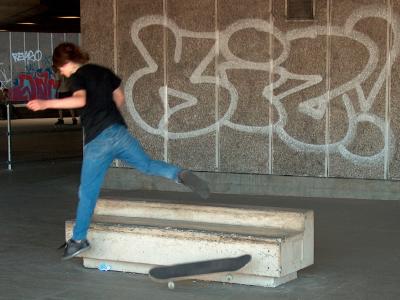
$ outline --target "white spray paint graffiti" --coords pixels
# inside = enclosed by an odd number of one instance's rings
[[[272,132],[278,135],[280,139],[293,149],[306,152],[323,153],[327,150],[331,153],[337,153],[355,164],[362,165],[375,165],[383,162],[386,153],[392,156],[394,144],[394,137],[390,128],[385,144],[379,153],[368,156],[363,156],[353,153],[347,148],[356,137],[356,131],[359,123],[366,122],[376,126],[385,137],[386,125],[385,120],[369,111],[372,106],[379,92],[387,79],[387,75],[399,53],[399,40],[400,20],[398,15],[392,13],[390,17],[385,7],[374,5],[362,7],[350,15],[343,27],[335,26],[329,28],[321,26],[310,26],[305,28],[292,30],[284,33],[265,20],[253,19],[238,20],[223,31],[217,33],[220,40],[216,41],[216,32],[198,32],[188,31],[180,28],[171,20],[159,15],[146,16],[138,19],[132,24],[131,31],[132,40],[147,64],[147,66],[134,72],[128,79],[125,86],[125,93],[127,97],[127,105],[130,113],[139,126],[149,133],[172,139],[184,139],[204,135],[214,131],[221,126],[226,126],[241,132],[268,134]],[[170,132],[166,126],[170,117],[177,112],[195,105],[199,102],[195,96],[167,87],[160,87],[159,91],[160,97],[164,102],[167,94],[182,99],[183,103],[171,108],[167,105],[165,114],[160,119],[158,127],[152,127],[141,116],[135,106],[134,87],[140,78],[158,71],[158,65],[149,53],[139,36],[139,32],[145,28],[153,25],[164,26],[174,34],[176,44],[174,56],[175,64],[180,61],[182,53],[182,45],[184,38],[215,40],[215,44],[193,72],[189,79],[192,84],[212,84],[227,90],[229,94],[229,106],[224,114],[213,124],[206,127],[186,132]],[[347,132],[340,141],[326,145],[305,143],[289,135],[285,129],[288,118],[283,102],[287,97],[321,82],[323,78],[319,75],[295,74],[282,67],[282,63],[288,58],[293,40],[306,38],[310,39],[328,35],[351,39],[366,48],[369,52],[369,59],[362,71],[350,80],[322,95],[302,102],[298,108],[300,112],[314,119],[319,120],[323,118],[326,112],[329,101],[337,97],[341,97],[347,112],[349,122]],[[231,118],[236,110],[239,99],[238,93],[234,85],[228,79],[227,70],[240,69],[263,71],[278,75],[278,80],[265,86],[261,95],[271,103],[278,113],[279,119],[274,124],[265,126],[250,126],[232,122]],[[279,57],[267,62],[255,62],[241,59],[232,53],[229,47],[229,42],[233,34],[243,29],[253,29],[271,34],[281,43],[283,49]],[[354,28],[359,21],[368,17],[382,18],[390,23],[394,38],[390,52],[391,60],[386,62],[381,71],[369,94],[365,95],[362,85],[378,66],[379,48],[372,39]],[[218,77],[204,75],[208,65],[214,62],[217,44],[220,54],[226,59],[216,66]],[[273,93],[289,80],[300,80],[304,83],[277,94]],[[348,95],[351,90],[355,90],[357,94],[361,112],[356,112]]]
[[[19,52],[15,52],[11,53],[11,57],[12,57],[14,62],[23,62],[27,64],[28,69],[33,67],[29,64],[29,63],[41,61],[43,57],[42,50],[38,50],[34,51],[30,50],[29,51]],[[12,86],[12,79],[10,73],[9,67],[5,67],[4,63],[0,62],[0,80],[2,88],[11,88]]]
[[[15,62],[26,62],[24,63],[33,62],[37,62],[41,60],[43,56],[41,50],[36,50],[35,52],[31,50],[27,51],[21,52],[14,52],[11,54],[14,61]]]
[[[10,72],[5,68],[4,63],[0,63],[0,79],[1,85],[0,89],[9,88],[11,87],[12,80],[11,76],[8,75]]]

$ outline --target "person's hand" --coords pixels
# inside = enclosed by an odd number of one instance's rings
[[[46,105],[46,101],[44,100],[35,99],[30,101],[27,104],[28,109],[32,110],[33,111],[45,110],[47,108]]]

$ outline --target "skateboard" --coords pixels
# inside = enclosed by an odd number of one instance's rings
[[[250,262],[252,256],[247,254],[241,256],[229,258],[216,259],[178,264],[167,266],[163,266],[152,268],[149,272],[150,278],[158,282],[168,282],[168,288],[173,289],[175,285],[174,281],[184,280],[197,275],[201,275],[217,273],[227,273],[227,281],[231,281],[233,279],[233,275],[229,273],[240,269]]]

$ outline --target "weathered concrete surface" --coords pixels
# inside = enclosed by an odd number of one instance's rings
[[[101,262],[108,262],[112,270],[147,274],[150,268],[159,265],[165,265],[238,256],[246,253],[252,255],[252,260],[246,267],[235,273],[232,283],[236,283],[269,287],[277,287],[277,282],[284,283],[286,278],[291,279],[296,278],[301,252],[300,247],[302,234],[279,231],[271,234],[265,229],[263,236],[253,236],[249,230],[247,236],[243,234],[214,231],[209,231],[208,227],[203,224],[199,225],[197,230],[188,225],[186,229],[182,229],[182,224],[175,223],[175,228],[168,222],[142,223],[140,227],[134,219],[134,224],[127,225],[122,223],[120,218],[112,223],[105,218],[95,219],[90,229],[89,238],[92,242],[92,249],[82,254],[85,266],[94,268],[98,268]],[[224,276],[214,277],[202,276],[197,279],[229,282]],[[67,237],[71,236],[72,223],[67,223]],[[222,225],[220,230],[225,230]],[[94,265],[93,260],[98,263]],[[132,247],[136,251],[131,251]]]
[[[231,299],[235,300],[250,299],[254,300],[277,299],[287,300],[300,299],[315,300],[322,299],[343,300],[366,299],[400,299],[398,262],[400,245],[399,235],[400,221],[400,207],[398,201],[364,201],[352,199],[281,197],[241,195],[212,195],[208,203],[224,205],[250,205],[287,207],[311,209],[315,211],[315,265],[298,272],[298,279],[274,289],[214,283],[190,282],[179,284],[175,290],[169,292],[165,286],[153,282],[146,276],[131,273],[107,272],[83,268],[80,258],[65,262],[60,261],[61,252],[55,249],[63,242],[65,231],[65,219],[74,218],[81,161],[65,161],[60,161],[25,164],[18,164],[14,172],[0,171],[0,232],[2,239],[0,247],[0,266],[3,271],[0,275],[0,299],[9,300],[34,299],[59,300],[116,299],[148,299],[181,300],[193,299],[210,300]],[[189,193],[137,191],[123,196],[169,202],[195,204],[197,200]],[[104,196],[110,193],[103,191]]]
[[[270,195],[281,196],[293,196],[327,198],[343,198],[358,199],[381,200],[400,200],[400,187],[397,181],[332,178],[319,178],[288,176],[280,176],[207,172],[198,172],[197,174],[208,182],[212,193],[232,194]],[[189,190],[183,186],[162,178],[145,176],[133,169],[125,168],[111,168],[107,174],[104,188],[126,190],[148,190],[171,191],[188,192]]]
[[[140,0],[135,3],[135,7],[132,9],[132,2],[126,1],[117,1],[117,8],[118,14],[116,19],[118,39],[117,40],[118,58],[117,62],[118,68],[118,74],[125,80],[134,72],[146,66],[146,62],[140,55],[139,51],[133,44],[130,37],[132,23],[137,19],[144,15],[162,15],[163,11],[163,0],[155,1]],[[159,98],[159,87],[165,86],[165,66],[159,62],[163,61],[164,45],[164,33],[161,26],[150,26],[146,31],[140,33],[140,36],[144,38],[146,47],[149,49],[151,56],[155,61],[159,67],[157,72],[147,77],[141,79],[141,88],[135,88],[135,99],[142,99],[138,105],[138,110],[143,110],[148,112],[148,121],[152,126],[156,126],[157,122],[157,118],[163,111],[163,105],[162,101],[151,101]],[[124,115],[128,125],[135,135],[146,147],[147,152],[155,159],[165,159],[163,150],[164,146],[164,141],[162,137],[148,135],[144,130],[137,126],[129,113],[127,111]],[[129,62],[127,62],[127,56],[123,53],[129,53]],[[152,90],[153,85],[158,88]]]
[[[388,107],[387,105],[389,115],[387,118],[390,122],[390,126],[392,130],[395,137],[400,137],[400,106],[396,102],[397,95],[400,95],[400,88],[399,81],[395,78],[399,78],[400,70],[400,65],[398,62],[393,64],[391,75],[391,79],[388,85],[389,93],[387,99]],[[393,174],[393,178],[397,179],[400,178],[400,151],[395,150],[400,146],[400,142],[398,138],[394,142],[394,150],[389,153],[393,156],[388,166],[391,174]],[[393,11],[399,13],[400,11],[400,4],[397,0],[392,3],[393,7]],[[394,40],[389,38],[389,45],[393,47]],[[389,29],[390,35],[396,29],[390,27]]]
[[[214,172],[396,180],[400,178],[399,149],[399,119],[397,98],[399,93],[396,83],[399,72],[397,61],[400,51],[400,5],[395,1],[372,0],[358,1],[316,1],[315,19],[311,21],[286,21],[285,1],[270,1],[180,0],[133,0],[107,1],[101,6],[98,1],[82,0],[82,44],[92,51],[96,62],[114,63],[114,68],[123,79],[127,102],[125,116],[130,128],[153,157],[166,160],[194,170]]]
[[[274,287],[297,278],[297,271],[314,264],[314,216],[312,210],[285,209],[270,207],[257,207],[245,206],[237,207],[173,204],[161,202],[148,202],[138,199],[109,198],[99,200],[88,235],[93,247],[82,255],[86,267],[98,268],[101,263],[106,261],[112,270],[147,274],[151,268],[157,265],[169,265],[181,263],[231,257],[247,254],[252,256],[251,262],[242,269],[234,273],[233,279],[228,279],[223,275],[193,277],[202,280],[210,280],[268,287]],[[67,221],[66,226],[66,240],[72,236],[73,221]]]
[[[171,220],[189,222],[200,222],[214,224],[260,227],[278,228],[297,231],[304,231],[307,218],[313,219],[313,215],[311,211],[295,209],[288,209],[272,207],[261,207],[243,206],[239,207],[229,206],[223,206],[185,205],[164,203],[150,202],[136,198],[132,199],[108,196],[99,199],[95,211],[96,216],[134,217],[154,219]],[[312,231],[312,228],[307,229]]]
[[[115,60],[114,56],[116,51],[115,48],[116,46],[114,41],[115,37],[114,22],[115,14],[113,5],[114,1],[110,0],[105,1],[103,0],[99,0],[95,1],[81,1],[81,33],[86,37],[82,41],[82,45],[89,54],[92,62],[103,65],[113,70],[117,69],[116,68]],[[99,37],[99,33],[101,33],[101,37]]]

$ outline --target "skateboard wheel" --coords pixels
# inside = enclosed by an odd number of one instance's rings
[[[168,282],[168,288],[170,289],[174,289],[175,285],[173,281],[169,281],[171,282]]]
[[[233,279],[233,275],[232,274],[228,274],[226,277],[227,282],[228,281],[232,281]]]

